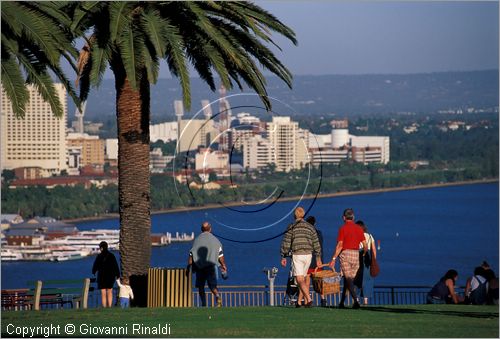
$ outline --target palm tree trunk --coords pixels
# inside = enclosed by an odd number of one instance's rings
[[[150,266],[151,248],[150,230],[151,226],[150,215],[151,210],[150,197],[149,149],[150,97],[150,86],[144,71],[140,84],[139,90],[134,90],[127,79],[124,68],[115,63],[113,69],[115,77],[118,138],[119,206],[120,218],[120,256],[122,276],[128,276],[135,296],[134,304],[138,306],[147,306],[147,274]]]

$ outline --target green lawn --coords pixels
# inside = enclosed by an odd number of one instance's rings
[[[342,310],[330,308],[297,309],[288,307],[263,307],[166,309],[118,309],[66,310],[7,312],[2,312],[1,318],[2,338],[10,335],[13,331],[44,326],[47,331],[52,324],[51,337],[58,333],[61,337],[84,336],[107,337],[130,336],[146,337],[150,336],[165,337],[169,334],[149,335],[145,333],[133,333],[134,326],[141,324],[153,331],[159,327],[170,331],[170,337],[368,337],[499,337],[498,306],[437,305],[404,305],[402,306],[371,306],[356,310],[346,309]],[[76,331],[74,335],[69,335],[65,330],[65,326],[74,327]],[[122,332],[106,335],[114,327],[115,332],[120,328]],[[44,336],[44,332],[38,332],[38,337]],[[90,328],[94,332],[84,332]],[[21,337],[19,332],[13,336]],[[29,337],[31,332],[24,336]]]

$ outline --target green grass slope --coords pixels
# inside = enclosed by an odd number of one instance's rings
[[[499,337],[498,306],[435,305],[403,305],[401,306],[371,306],[356,310],[327,308],[297,309],[289,307],[272,307],[208,308],[168,309],[164,308],[148,309],[120,309],[64,310],[9,312],[1,312],[1,329],[2,337],[14,336],[22,337],[22,330],[34,332],[36,337],[43,337],[51,329],[50,337],[132,337],[318,337],[376,337],[380,338],[403,337]],[[30,337],[33,332],[28,332],[24,337]]]

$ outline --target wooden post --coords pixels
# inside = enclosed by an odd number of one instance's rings
[[[87,309],[88,305],[88,297],[89,295],[90,279],[85,277],[82,292],[82,309]]]
[[[42,286],[42,281],[40,280],[39,279],[36,283],[34,299],[34,310],[38,311],[39,309],[40,311],[40,302]]]

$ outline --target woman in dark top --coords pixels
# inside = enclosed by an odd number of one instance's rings
[[[427,304],[442,304],[446,303],[448,304],[452,303],[457,304],[459,303],[459,298],[455,292],[455,284],[458,277],[458,273],[455,269],[451,269],[435,284],[427,296]]]
[[[92,272],[95,275],[97,271],[97,280],[98,288],[101,292],[102,307],[111,307],[113,303],[113,287],[116,280],[120,276],[117,262],[115,256],[109,251],[107,242],[103,241],[99,244],[100,252],[94,262]]]

